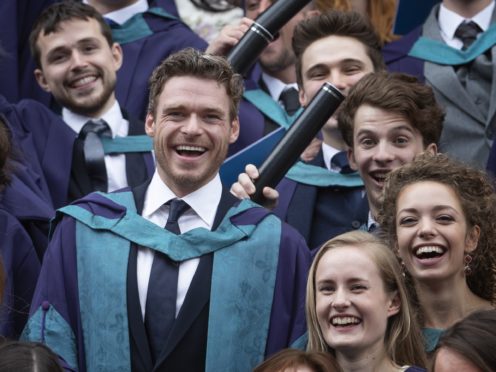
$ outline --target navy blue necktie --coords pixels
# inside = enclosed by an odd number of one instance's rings
[[[164,254],[155,250],[155,254],[150,275],[147,296],[145,318],[145,326],[147,334],[154,364],[165,344],[175,319],[179,267],[178,263],[173,261]],[[181,232],[177,221],[183,213],[190,207],[184,200],[174,199],[170,203],[170,207],[169,216],[165,228],[178,236]]]
[[[331,158],[331,168],[340,169],[340,173],[343,174],[349,174],[354,172],[349,165],[348,162],[346,151],[341,151],[337,153]]]
[[[279,100],[282,102],[287,113],[292,116],[296,111],[300,108],[299,97],[297,89],[290,87],[282,92],[280,95]]]
[[[83,127],[80,132],[78,137],[83,143],[83,150],[85,162],[85,166],[93,187],[93,190],[106,192],[108,183],[107,178],[107,174],[104,157],[105,155],[101,138],[102,136],[111,137],[111,131],[109,126],[103,119],[89,120]]]

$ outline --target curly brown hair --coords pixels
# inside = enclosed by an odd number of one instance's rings
[[[155,115],[155,112],[158,98],[163,90],[165,83],[173,77],[184,76],[193,76],[202,79],[214,80],[220,85],[225,87],[228,96],[230,100],[230,115],[231,119],[237,118],[239,104],[243,91],[243,80],[241,76],[233,71],[227,60],[223,57],[211,55],[191,48],[186,48],[169,56],[155,69],[149,81],[150,91],[148,109],[148,113]]]
[[[445,113],[437,103],[432,89],[428,86],[419,82],[415,77],[400,73],[375,72],[364,77],[352,87],[346,99],[341,105],[338,116],[338,126],[344,140],[349,147],[353,148],[354,117],[360,106],[367,105],[400,115],[407,119],[412,126],[419,131],[422,137],[424,148],[432,143],[437,144],[441,135]]]
[[[378,219],[382,230],[391,247],[397,247],[396,217],[398,196],[405,187],[419,182],[430,181],[436,182],[450,187],[457,195],[469,227],[479,226],[480,232],[477,248],[472,252],[471,273],[466,279],[469,288],[474,294],[495,304],[496,298],[496,198],[493,184],[486,173],[456,161],[443,154],[434,155],[426,152],[420,155],[411,163],[403,166],[389,173],[384,189],[384,199]],[[410,275],[406,273],[408,283],[414,305],[419,308],[418,299],[413,288],[413,280]]]

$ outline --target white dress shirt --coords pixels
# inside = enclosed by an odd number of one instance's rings
[[[439,9],[438,20],[441,32],[441,36],[447,45],[457,49],[461,49],[463,45],[462,41],[454,36],[457,29],[460,24],[465,21],[474,21],[484,32],[489,28],[493,11],[496,3],[493,0],[487,7],[470,19],[466,19],[458,14],[448,9],[442,4]]]
[[[125,154],[117,154],[115,155],[105,155],[104,159],[107,171],[108,185],[107,191],[110,192],[128,186],[126,172]],[[124,137],[128,135],[129,129],[129,122],[123,118],[119,104],[116,101],[113,106],[99,118],[105,120],[110,127],[113,138],[118,137]],[[86,117],[72,112],[65,108],[62,109],[62,118],[68,125],[72,129],[78,134],[86,122],[95,118]]]
[[[333,156],[337,154],[337,153],[341,151],[323,142],[322,145],[323,157],[326,168],[330,171],[334,173],[338,173],[342,170],[331,166],[331,160]]]
[[[218,173],[209,183],[192,193],[182,198],[191,208],[181,215],[178,222],[181,233],[185,233],[190,230],[201,227],[211,230],[222,194],[222,185]],[[142,216],[146,219],[161,227],[165,227],[169,213],[169,207],[164,204],[177,197],[161,179],[156,170],[146,192]],[[145,315],[148,286],[154,255],[154,250],[147,248],[139,248],[137,258],[137,278],[139,297],[143,319],[145,319]],[[199,257],[182,262],[179,266],[178,285],[176,307],[176,317],[179,312],[199,263]]]
[[[120,25],[124,24],[124,23],[135,15],[147,11],[149,7],[147,0],[138,0],[138,1],[130,5],[114,11],[102,15],[105,17],[115,22]],[[83,0],[83,4],[84,3],[88,4],[88,0]]]

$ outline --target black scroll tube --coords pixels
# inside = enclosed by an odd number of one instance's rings
[[[232,49],[227,58],[234,70],[242,75],[246,75],[260,54],[267,45],[274,40],[275,36],[280,29],[307,4],[311,1],[309,0],[279,0],[272,5],[257,18],[249,29]]]
[[[260,204],[264,204],[265,199],[262,192],[264,187],[267,186],[274,188],[300,156],[303,151],[322,127],[334,113],[344,99],[342,93],[330,83],[325,82],[306,108],[284,135],[269,156],[264,162],[259,169],[259,178],[255,181],[256,191],[250,199]]]

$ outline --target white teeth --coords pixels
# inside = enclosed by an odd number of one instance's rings
[[[423,246],[416,250],[415,254],[418,256],[419,256],[422,254],[430,253],[434,253],[443,254],[444,253],[443,249],[437,246]]]
[[[357,324],[361,321],[358,319],[359,318],[347,316],[349,317],[333,317],[331,321],[333,325],[344,325],[353,324]]]
[[[188,151],[205,152],[206,150],[206,149],[202,147],[195,146],[179,145],[181,146],[177,146],[177,150],[180,151]]]
[[[80,86],[84,85],[96,80],[96,77],[94,76],[89,76],[82,78],[73,82],[73,86],[77,87]]]

